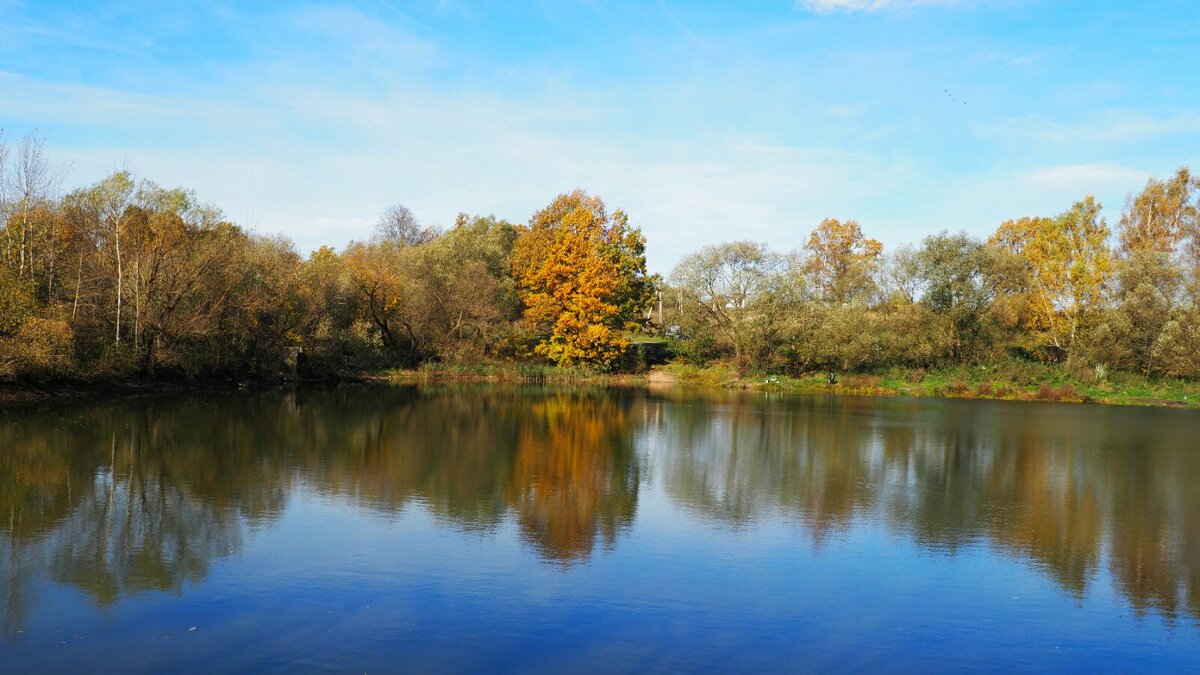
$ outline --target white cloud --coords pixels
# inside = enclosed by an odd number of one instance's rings
[[[752,70],[749,85],[723,71],[727,90],[714,97],[712,79],[648,78],[618,85],[563,76],[555,63],[498,63],[491,79],[422,77],[422,72],[461,66],[400,13],[398,26],[349,9],[309,5],[269,20],[282,31],[270,39],[247,39],[253,57],[233,63],[214,62],[198,73],[158,69],[179,79],[117,80],[111,87],[86,86],[0,73],[0,118],[14,135],[36,124],[48,138],[53,158],[74,165],[65,186],[85,185],[126,162],[133,171],[164,184],[190,186],[236,221],[263,233],[287,233],[302,251],[366,236],[384,206],[403,201],[426,223],[449,225],[457,212],[488,213],[521,222],[560,192],[583,187],[626,211],[647,236],[651,269],[666,273],[680,256],[706,244],[735,239],[758,239],[784,251],[799,246],[823,217],[853,218],[890,247],[947,228],[987,232],[1004,218],[1030,213],[1057,213],[1089,191],[1115,207],[1151,173],[1093,160],[1129,160],[1104,148],[1104,141],[1164,136],[1200,127],[1200,119],[1183,108],[1173,114],[1109,113],[1074,124],[1019,117],[980,131],[1005,149],[1016,139],[1082,141],[1080,153],[1049,143],[1050,159],[1021,147],[1015,158],[982,142],[977,159],[963,167],[959,154],[977,152],[967,145],[948,153],[933,144],[925,154],[903,139],[912,122],[880,96],[796,78],[794,93],[806,95],[803,107],[768,95],[781,81]],[[976,6],[1001,0],[809,0],[797,6],[814,11],[879,11],[933,5]],[[268,18],[229,22],[248,36],[258,36]],[[788,119],[786,132],[771,128],[775,117]],[[150,94],[161,80],[171,86]]]
[[[829,116],[844,119],[856,119],[861,117],[867,113],[869,109],[867,105],[860,103],[847,104],[847,103],[825,105],[824,110]]]
[[[1149,177],[1147,172],[1123,166],[1110,162],[1096,162],[1055,166],[1036,169],[1030,172],[1025,180],[1029,185],[1046,190],[1078,196],[1088,193],[1111,192],[1115,190],[1130,190],[1144,182]]]
[[[1159,137],[1188,134],[1200,134],[1200,114],[1183,111],[1157,115],[1139,111],[1121,110],[1110,110],[1087,118],[1068,122],[1047,119],[1040,116],[1029,116],[1004,120],[998,123],[978,128],[981,133],[986,136],[1008,139],[1016,138],[1041,142],[1066,143],[1120,143],[1138,141]]]
[[[1138,168],[1115,162],[1093,162],[1016,168],[948,178],[943,194],[929,200],[928,221],[939,225],[929,229],[964,229],[977,236],[988,236],[1004,220],[1025,216],[1053,216],[1068,209],[1073,202],[1091,193],[1104,206],[1103,214],[1111,226],[1119,219],[1126,195],[1141,189],[1151,175],[1164,175],[1172,169],[1169,165]],[[916,232],[905,241],[919,240]]]
[[[827,14],[839,12],[873,12],[890,9],[906,9],[921,6],[947,6],[968,4],[968,0],[798,0],[797,5],[800,9],[819,14]]]
[[[283,233],[295,240],[302,251],[364,237],[387,204],[402,201],[424,222],[449,226],[457,212],[490,213],[521,223],[557,194],[580,186],[604,197],[612,208],[624,208],[648,236],[651,268],[666,273],[679,257],[703,244],[732,239],[755,239],[785,250],[799,246],[810,229],[825,216],[861,217],[847,210],[862,194],[904,183],[906,167],[835,149],[774,145],[736,137],[696,140],[637,140],[595,134],[596,120],[606,115],[605,102],[550,105],[543,101],[459,91],[439,93],[417,88],[354,96],[324,89],[262,85],[257,101],[235,102],[217,92],[209,96],[144,95],[99,88],[10,81],[21,96],[0,102],[0,118],[18,115],[65,122],[82,114],[133,145],[125,146],[49,142],[54,158],[72,164],[67,186],[89,184],[126,161],[133,171],[166,185],[186,185],[225,210],[232,219],[263,233]],[[195,138],[184,146],[176,142],[178,129],[189,129]],[[589,97],[563,96],[561,101],[590,101]],[[287,118],[287,127],[272,123]]]

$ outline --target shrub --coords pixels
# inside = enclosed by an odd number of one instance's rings
[[[946,391],[953,396],[962,396],[970,391],[968,385],[963,381],[961,377],[956,377],[951,383],[946,386]]]
[[[878,388],[881,378],[876,376],[860,374],[846,376],[842,381],[842,385],[846,388],[856,390],[872,390]]]
[[[55,319],[27,318],[13,335],[0,341],[0,377],[61,375],[69,372],[74,362],[74,340],[71,328],[67,322]]]
[[[1079,401],[1085,399],[1077,391],[1074,385],[1068,383],[1057,386],[1057,387],[1048,382],[1042,382],[1034,396],[1037,400],[1056,401]]]

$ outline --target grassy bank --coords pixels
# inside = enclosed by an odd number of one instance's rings
[[[1059,366],[1018,361],[980,366],[962,366],[929,370],[894,368],[873,373],[837,374],[837,382],[830,386],[826,372],[796,377],[755,373],[739,376],[732,367],[720,363],[699,367],[674,362],[642,374],[606,374],[585,369],[506,362],[479,364],[427,364],[419,368],[358,374],[346,373],[321,383],[370,381],[409,384],[480,382],[592,386],[659,386],[680,385],[718,389],[742,389],[816,394],[898,396],[1028,401],[1050,401],[1172,407],[1200,408],[1200,381],[1149,378],[1124,372],[1109,373],[1102,370],[1071,372]],[[150,380],[96,378],[92,379],[62,379],[39,382],[0,382],[0,403],[64,396],[119,395],[300,385],[310,384],[281,379],[238,382],[214,378]]]
[[[837,384],[829,385],[826,372],[797,377],[762,374],[738,375],[732,367],[720,363],[701,367],[675,363],[663,366],[645,374],[606,374],[580,369],[530,364],[502,363],[472,365],[428,364],[418,369],[385,371],[369,379],[398,383],[487,382],[627,386],[679,384],[698,387],[848,395],[901,396],[1024,401],[1044,401],[1200,408],[1200,381],[1154,379],[1128,373],[1110,373],[1100,370],[1072,373],[1059,366],[1024,362],[1012,362],[980,366],[964,366],[931,370],[895,368],[875,373],[837,375]]]
[[[646,379],[645,375],[623,374],[606,374],[583,369],[544,365],[501,362],[484,364],[454,364],[430,363],[415,369],[383,371],[370,379],[380,381],[403,383],[454,382],[496,382],[595,385],[642,385]]]
[[[1128,373],[1110,373],[1100,369],[1072,372],[1058,366],[1023,362],[1011,362],[980,366],[963,366],[933,370],[895,368],[868,374],[837,374],[837,383],[830,386],[825,372],[798,377],[761,374],[739,377],[732,368],[722,365],[699,367],[677,364],[666,365],[660,370],[679,384],[808,393],[828,393],[854,395],[906,396],[1000,400],[1084,402],[1108,404],[1179,407],[1200,407],[1200,382],[1184,380],[1154,379]]]

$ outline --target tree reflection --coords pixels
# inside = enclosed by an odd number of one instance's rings
[[[565,562],[588,557],[599,537],[610,547],[619,532],[633,522],[637,502],[639,471],[634,456],[631,430],[623,402],[613,396],[581,395],[561,395],[536,399],[530,407],[529,422],[521,427],[508,495],[517,512],[524,536],[547,558]]]
[[[547,561],[564,566],[588,559],[599,545],[612,548],[635,519],[641,487],[652,480],[679,506],[730,529],[779,518],[794,523],[807,541],[821,547],[859,523],[880,523],[935,555],[953,555],[965,548],[984,547],[1037,568],[1072,596],[1083,599],[1105,570],[1136,612],[1200,618],[1200,491],[1200,458],[1179,439],[1193,439],[1200,422],[1190,413],[1055,405],[769,396],[758,394],[618,391],[494,387],[354,387],[323,391],[208,396],[44,405],[0,413],[0,605],[6,636],[17,632],[35,601],[31,590],[39,576],[80,589],[102,606],[143,591],[175,592],[204,580],[213,561],[240,550],[249,530],[275,522],[298,487],[389,515],[416,505],[449,527],[486,533],[513,522],[530,548]]]
[[[411,388],[349,389],[335,391],[147,400],[108,404],[57,405],[21,411],[0,419],[0,442],[4,460],[0,475],[0,550],[4,583],[0,596],[7,635],[18,629],[30,605],[29,586],[38,572],[83,590],[103,606],[140,591],[175,591],[204,579],[212,559],[240,550],[246,527],[270,523],[282,513],[296,482],[326,495],[385,512],[396,512],[415,501],[448,524],[468,530],[489,531],[511,515],[525,538],[544,558],[564,564],[587,558],[598,540],[609,546],[634,517],[640,480],[626,398],[594,392],[497,389],[442,393]]]
[[[1183,612],[1200,619],[1200,493],[1192,488],[1200,481],[1200,459],[1183,439],[1195,438],[1200,420],[1189,412],[1052,405],[887,399],[775,398],[759,396],[694,397],[678,392],[658,398],[655,430],[662,438],[656,457],[667,491],[684,507],[735,526],[781,515],[797,521],[816,546],[861,518],[883,522],[931,552],[952,555],[963,547],[984,546],[1034,565],[1076,598],[1083,598],[1106,560],[1118,591],[1137,612],[1155,612],[1172,619]]]

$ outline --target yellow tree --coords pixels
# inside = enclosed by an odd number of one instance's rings
[[[513,268],[518,284],[527,324],[540,340],[534,351],[561,365],[589,364],[604,368],[611,368],[629,345],[624,332],[635,329],[652,296],[652,282],[645,270],[644,239],[638,229],[630,227],[623,211],[608,214],[602,200],[579,190],[561,195],[531,219],[530,226],[523,228],[513,247]]]
[[[1041,273],[1048,257],[1054,254],[1054,248],[1047,244],[1054,240],[1056,225],[1054,219],[1046,217],[1024,217],[1003,222],[988,241],[1012,263],[1006,267],[1012,272],[1002,277],[1002,295],[993,303],[1004,322],[1011,326],[1027,332],[1038,333],[1049,330],[1052,324],[1055,310],[1050,291],[1046,287],[1046,279]]]
[[[1142,192],[1128,200],[1119,225],[1120,252],[1127,255],[1142,251],[1164,254],[1173,254],[1179,241],[1195,233],[1200,215],[1200,208],[1192,202],[1192,197],[1200,186],[1200,178],[1193,177],[1187,167],[1181,167],[1171,179],[1164,181],[1151,178]]]
[[[873,285],[872,274],[883,252],[883,245],[877,240],[865,238],[858,223],[852,220],[841,222],[836,219],[825,219],[811,234],[805,248],[808,254],[806,270],[814,286],[827,302],[838,304],[850,302],[869,290]]]
[[[1004,222],[989,242],[1019,257],[1025,272],[1025,288],[1015,289],[1026,298],[1020,323],[1023,328],[1039,332],[1047,347],[1059,358],[1068,357],[1087,316],[1100,307],[1112,265],[1112,258],[1108,243],[1110,231],[1100,214],[1101,205],[1090,194],[1056,218],[1026,218]]]

